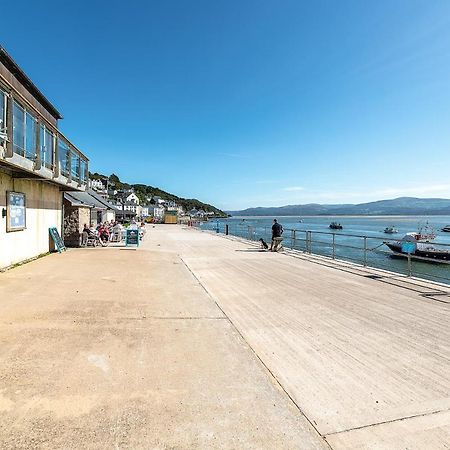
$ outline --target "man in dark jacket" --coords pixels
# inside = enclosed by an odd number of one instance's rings
[[[281,224],[278,223],[277,219],[274,219],[272,229],[272,238],[270,251],[277,251],[278,248],[281,243],[282,239],[283,228]]]

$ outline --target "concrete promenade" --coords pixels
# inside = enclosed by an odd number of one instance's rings
[[[343,267],[329,268],[325,260],[261,252],[251,244],[178,226],[162,225],[150,229],[140,250],[113,248],[72,250],[60,255],[52,255],[0,275],[0,448],[121,448],[340,449],[449,449],[450,439],[450,292],[427,283],[408,282],[380,272]]]

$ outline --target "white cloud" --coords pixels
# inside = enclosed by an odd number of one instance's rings
[[[303,187],[299,186],[289,186],[291,187],[287,187],[283,188],[284,191],[293,192],[303,191],[304,189]]]

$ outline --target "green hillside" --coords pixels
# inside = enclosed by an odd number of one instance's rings
[[[197,199],[186,199],[167,192],[151,185],[139,184],[131,184],[121,181],[117,175],[113,174],[109,176],[95,172],[93,173],[89,173],[90,178],[93,179],[109,180],[110,183],[114,185],[117,190],[133,188],[141,203],[146,203],[146,198],[152,196],[157,196],[168,201],[174,201],[178,204],[183,207],[185,211],[189,211],[194,208],[198,210],[202,210],[206,212],[213,212],[216,216],[225,217],[226,215],[224,212],[212,205],[204,203]]]

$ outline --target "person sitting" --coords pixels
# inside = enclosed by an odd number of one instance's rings
[[[103,246],[104,243],[109,241],[109,231],[106,225],[101,224],[98,230],[98,235],[100,240]]]

